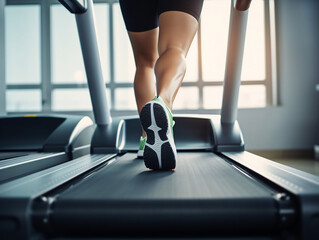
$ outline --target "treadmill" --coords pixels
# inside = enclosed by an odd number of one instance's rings
[[[94,127],[92,120],[86,116],[70,116],[56,115],[52,116],[42,115],[29,115],[21,116],[12,116],[0,117],[0,184],[7,181],[45,169],[64,162],[68,160],[82,156],[90,153],[90,137],[93,133]]]
[[[174,137],[178,151],[177,167],[175,171],[155,171],[146,169],[142,160],[136,158],[136,150],[138,146],[140,130],[138,117],[111,118],[106,100],[103,82],[94,22],[93,1],[59,0],[62,4],[75,14],[92,100],[93,110],[97,125],[91,141],[91,154],[55,166],[5,183],[0,186],[0,239],[92,239],[96,238],[115,239],[179,238],[196,239],[319,239],[319,177],[279,164],[244,151],[244,142],[236,116],[237,103],[244,39],[250,0],[238,0],[232,7],[228,48],[224,97],[221,116],[183,115],[175,117]],[[191,134],[185,135],[186,126]]]

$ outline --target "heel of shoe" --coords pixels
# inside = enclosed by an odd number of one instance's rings
[[[147,135],[146,145],[144,151],[144,161],[147,168],[153,169],[157,169],[170,170],[175,168],[176,164],[176,151],[175,144],[173,139],[170,125],[170,121],[164,106],[157,102],[153,101],[145,105],[142,110],[140,116],[141,123]]]

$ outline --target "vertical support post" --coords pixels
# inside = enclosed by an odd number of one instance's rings
[[[92,0],[87,0],[87,9],[84,13],[76,14],[76,19],[77,25],[81,46],[88,83],[91,99],[95,121],[97,125],[107,125],[111,123],[111,119],[110,108],[108,102],[107,102],[105,85],[103,77],[102,69],[99,50],[96,29],[94,14],[93,4]]]
[[[50,24],[51,13],[50,8],[50,3],[47,1],[41,1],[41,57],[41,78],[42,100],[42,112],[46,113],[51,112],[52,107],[52,103],[51,99],[52,95],[51,78],[51,67],[50,50],[51,42],[50,44],[51,39]]]
[[[238,1],[232,2],[231,15],[229,28],[228,45],[226,63],[225,75],[223,93],[223,97],[221,113],[221,122],[233,124],[236,120],[237,116],[237,112],[239,89],[240,85],[243,56],[248,14],[248,10],[251,0],[236,0]]]
[[[0,57],[1,55],[0,62],[0,115],[5,115],[6,113],[6,90],[5,71],[5,18],[4,14],[5,6],[5,0],[0,0]]]

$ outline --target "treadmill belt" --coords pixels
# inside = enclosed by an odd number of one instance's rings
[[[5,160],[7,159],[19,157],[24,156],[31,154],[33,154],[36,152],[0,152],[0,162],[1,160]]]
[[[60,199],[137,199],[135,200],[144,199],[197,199],[218,198],[223,199],[252,197],[259,198],[270,196],[271,192],[267,188],[241,173],[218,156],[212,153],[179,153],[176,171],[153,171],[146,168],[142,159],[136,159],[134,154],[127,154],[119,158],[107,167],[98,172],[90,178],[86,179],[79,185],[70,191],[62,195]]]
[[[67,190],[59,194],[54,203],[51,215],[51,232],[83,236],[87,235],[108,236],[123,234],[140,236],[156,234],[168,236],[183,232],[184,236],[199,235],[210,235],[229,234],[269,234],[276,231],[278,222],[278,207],[273,197],[273,192],[264,185],[242,173],[218,156],[212,153],[179,153],[176,171],[153,171],[145,168],[143,160],[135,158],[136,154],[129,154],[119,157],[112,163],[89,176]]]

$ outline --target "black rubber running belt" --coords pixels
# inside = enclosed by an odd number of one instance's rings
[[[239,171],[214,153],[179,153],[176,171],[151,171],[146,169],[142,160],[135,158],[136,154],[126,154],[107,166],[101,169],[59,195],[52,205],[49,223],[49,232],[53,232],[57,235],[88,236],[162,236],[176,236],[235,235],[243,235],[270,234],[277,230],[278,212],[276,201],[272,197],[273,192],[265,186]]]
[[[0,152],[0,161],[2,160],[11,159],[9,158],[14,158],[27,155],[35,153],[36,152]]]

